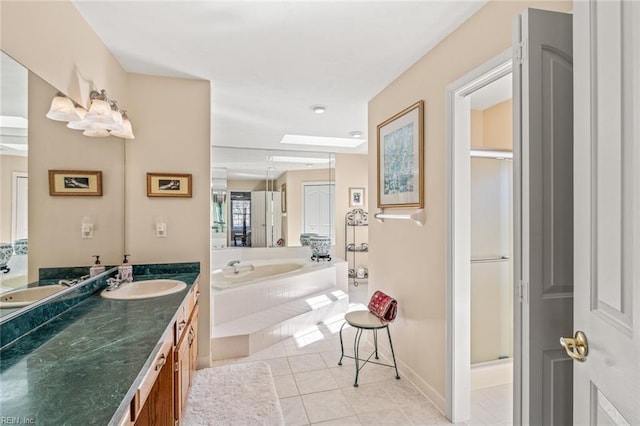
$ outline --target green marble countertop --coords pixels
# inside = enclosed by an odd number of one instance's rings
[[[172,331],[171,325],[188,292],[198,277],[198,272],[135,277],[141,279],[167,278],[181,280],[188,284],[186,289],[176,294],[150,299],[122,301],[104,299],[97,293],[0,350],[0,420],[7,419],[19,424],[56,425],[101,425],[114,424],[122,418],[144,375],[159,351],[162,338]]]

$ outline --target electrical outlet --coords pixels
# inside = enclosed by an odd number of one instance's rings
[[[81,235],[82,239],[89,239],[93,238],[93,224],[89,223],[83,223],[81,229]]]
[[[165,238],[167,237],[167,233],[166,224],[164,223],[156,223],[156,236],[159,238]]]

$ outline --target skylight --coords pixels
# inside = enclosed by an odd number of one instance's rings
[[[308,145],[326,147],[332,147],[353,148],[357,147],[366,142],[366,139],[356,138],[346,138],[326,137],[299,135],[292,135],[286,134],[280,142],[280,143],[285,144],[304,145]]]

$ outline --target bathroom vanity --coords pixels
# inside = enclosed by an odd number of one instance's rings
[[[173,279],[185,282],[188,286],[180,292],[160,297],[135,300],[112,300],[99,296],[106,284],[107,272],[96,290],[69,309],[29,331],[0,349],[0,416],[38,425],[161,425],[178,425],[183,413],[196,364],[197,352],[198,288],[199,264],[134,265],[134,281],[154,279]],[[60,297],[74,298],[71,292]]]

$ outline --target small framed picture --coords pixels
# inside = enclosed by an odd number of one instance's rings
[[[102,171],[86,171],[64,170],[49,170],[49,191],[51,196],[102,196]]]
[[[363,188],[349,188],[349,206],[352,207],[363,207],[364,205],[364,193],[365,189]]]
[[[147,173],[147,197],[179,197],[192,198],[192,175],[190,174],[162,173]]]

